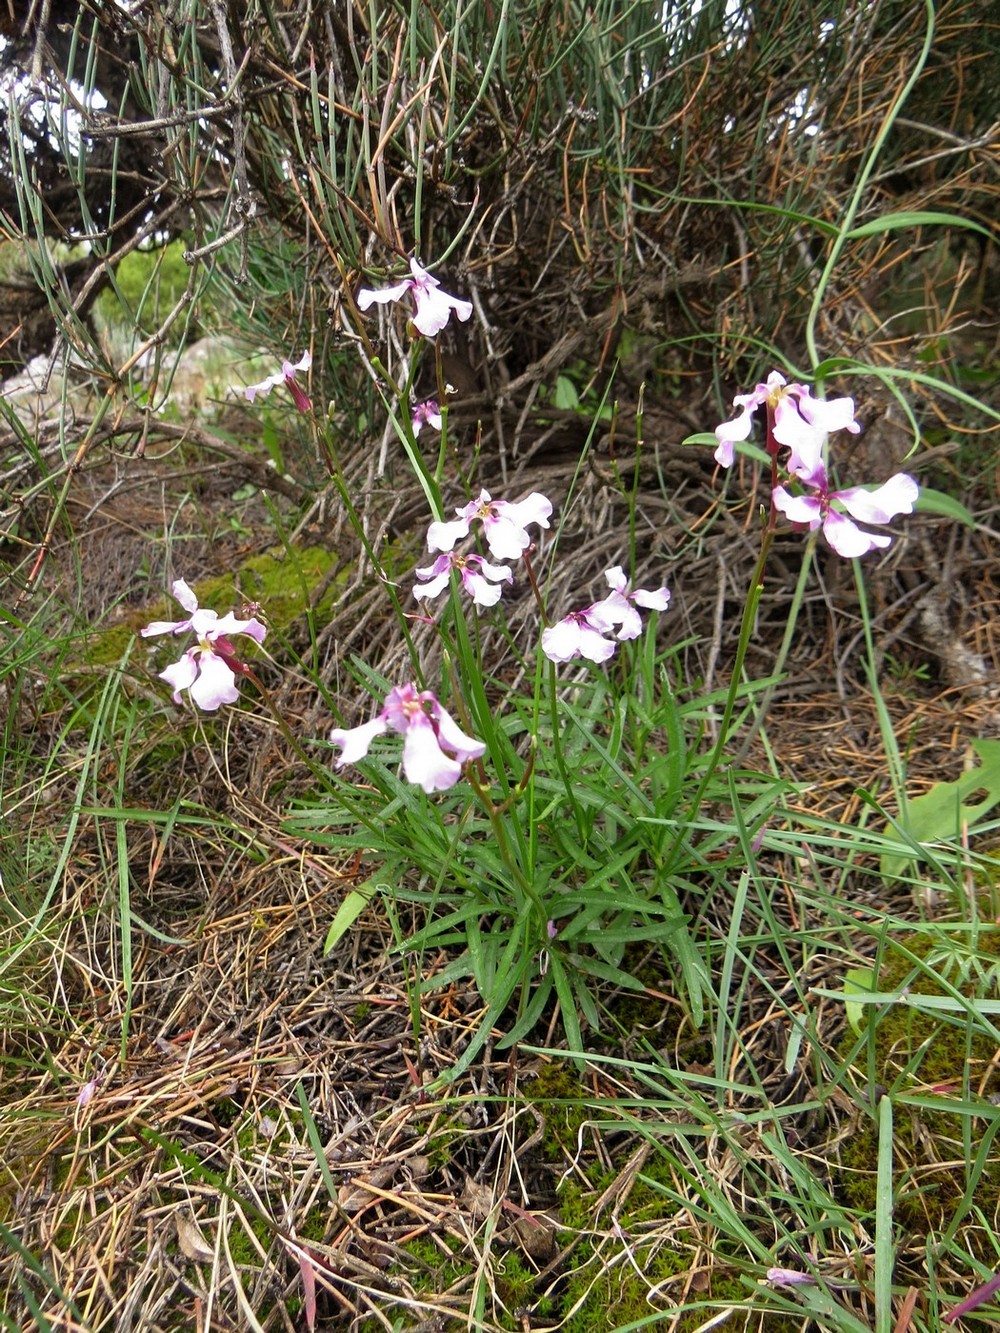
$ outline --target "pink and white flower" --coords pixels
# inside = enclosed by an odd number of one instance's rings
[[[583,610],[571,613],[555,624],[543,630],[541,640],[543,653],[553,662],[565,663],[579,656],[596,663],[602,663],[614,655],[617,647],[616,640],[604,636],[614,628],[615,622],[607,610],[605,602],[598,602]]]
[[[427,338],[434,338],[446,325],[453,310],[460,321],[466,321],[471,317],[473,308],[471,303],[455,297],[443,291],[438,281],[413,258],[409,261],[412,277],[391,286],[379,289],[361,288],[357,294],[357,306],[362,311],[367,311],[373,303],[381,304],[394,303],[411,293],[416,308],[412,323]]]
[[[543,528],[548,528],[553,505],[544,495],[534,492],[519,502],[494,501],[484,488],[478,499],[457,510],[458,519],[450,521],[435,521],[428,527],[427,542],[430,551],[451,551],[457,542],[468,535],[472,523],[478,520],[483,523],[487,545],[496,559],[518,559],[532,542],[526,528],[531,523]]]
[[[450,552],[441,554],[431,566],[417,569],[416,574],[421,579],[430,581],[415,586],[412,593],[416,599],[438,597],[449,585],[452,569],[460,574],[464,590],[471,596],[475,604],[484,608],[494,606],[500,599],[502,591],[501,583],[513,583],[513,574],[509,567],[492,564],[479,555],[471,554],[463,556]]]
[[[716,427],[714,432],[719,443],[714,456],[720,466],[729,467],[733,461],[735,443],[747,439],[752,431],[754,411],[765,405],[773,416],[773,436],[777,443],[789,448],[791,453],[786,465],[788,471],[796,475],[811,473],[820,461],[823,442],[828,433],[843,429],[858,434],[861,426],[854,419],[855,408],[853,399],[846,397],[828,400],[815,399],[807,386],[795,383],[789,385],[779,372],[773,370],[765,383],[758,384],[752,393],[735,396],[733,406],[741,409],[737,417]]]
[[[448,789],[460,779],[464,762],[482,757],[486,744],[464,734],[431,691],[419,691],[414,683],[392,688],[381,712],[369,722],[351,729],[333,728],[329,734],[330,741],[342,749],[336,763],[338,769],[357,762],[366,756],[375,737],[391,730],[404,736],[402,767],[407,780],[422,787],[427,794]]]
[[[180,659],[158,674],[173,688],[173,701],[179,705],[183,689],[189,689],[193,702],[206,711],[216,711],[222,704],[235,702],[238,696],[235,680],[236,674],[244,674],[246,669],[237,657],[229,636],[245,634],[261,645],[268,631],[256,618],[240,620],[231,612],[220,618],[214,610],[199,608],[196,596],[184,580],[176,580],[172,586],[172,595],[189,614],[186,619],[174,622],[154,621],[139,632],[144,637],[192,632],[197,636],[197,643],[186,651]]]
[[[773,490],[773,503],[791,522],[806,524],[811,531],[820,526],[829,545],[844,558],[859,557],[877,548],[887,548],[892,540],[890,535],[872,533],[858,527],[854,519],[866,523],[884,524],[900,514],[910,513],[919,494],[919,486],[913,477],[905,473],[896,474],[882,485],[872,490],[861,487],[831,490],[825,464],[820,460],[811,472],[799,479],[815,494],[798,496],[791,493],[782,485]]]
[[[605,571],[605,577],[612,590],[600,605],[612,623],[621,625],[616,637],[622,641],[634,639],[641,633],[642,623],[637,607],[662,611],[667,610],[671,594],[665,585],[655,590],[633,590],[620,565]]]
[[[443,424],[442,417],[439,405],[436,400],[430,399],[423,402],[415,404],[412,410],[411,419],[413,433],[415,437],[419,435],[423,425],[428,424],[434,429],[441,432]]]
[[[265,396],[274,388],[283,384],[287,386],[298,410],[304,413],[311,411],[312,406],[311,401],[297,381],[297,372],[307,373],[311,366],[311,354],[306,350],[299,361],[294,364],[286,360],[282,364],[281,370],[258,384],[247,386],[244,391],[248,401],[252,403],[258,395]]]

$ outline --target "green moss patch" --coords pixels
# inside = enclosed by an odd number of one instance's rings
[[[974,1114],[979,1104],[988,1113],[1000,1092],[996,1042],[987,1024],[956,1009],[921,1009],[918,996],[949,998],[953,990],[968,999],[974,1011],[976,998],[996,995],[1000,966],[1000,929],[983,925],[975,932],[931,932],[906,936],[895,945],[878,978],[878,990],[905,997],[875,1015],[872,1037],[877,1091],[893,1100],[894,1218],[913,1244],[920,1237],[938,1235],[960,1223],[973,1205],[991,1218],[1000,1206],[1000,1147],[994,1116]],[[840,1169],[832,1183],[846,1203],[862,1213],[874,1214],[879,1133],[874,1121],[863,1121],[840,1147]],[[855,1034],[849,1033],[840,1046],[845,1056],[855,1043]],[[867,1072],[870,1052],[863,1052],[857,1064]],[[967,1242],[975,1249],[975,1237],[967,1227]]]

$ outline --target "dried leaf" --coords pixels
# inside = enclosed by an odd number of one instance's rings
[[[315,1329],[317,1312],[316,1281],[315,1271],[311,1258],[306,1252],[299,1250],[297,1254],[303,1284],[304,1306],[307,1326],[311,1333]]]
[[[204,1238],[197,1223],[189,1214],[178,1212],[175,1217],[175,1221],[180,1251],[187,1259],[201,1263],[211,1263],[215,1259],[214,1251]]]

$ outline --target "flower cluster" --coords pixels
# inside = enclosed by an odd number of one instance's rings
[[[391,689],[381,712],[369,722],[350,729],[334,728],[329,733],[330,741],[341,748],[337,769],[366,757],[373,739],[390,729],[404,736],[402,763],[407,780],[422,787],[427,794],[447,789],[457,782],[467,761],[479,758],[485,753],[485,744],[465,734],[431,691],[420,691],[414,683]]]
[[[495,565],[475,554],[460,555],[450,551],[443,553],[431,566],[416,569],[416,574],[421,579],[429,581],[414,586],[413,594],[416,599],[437,597],[448,587],[452,570],[459,572],[464,590],[469,594],[476,605],[485,608],[491,607],[499,601],[502,592],[501,583],[513,583],[513,573],[507,565]]]
[[[174,622],[156,621],[140,630],[143,637],[171,634],[175,636],[190,632],[195,634],[197,642],[185,651],[179,660],[158,673],[173,689],[173,701],[179,704],[183,690],[189,690],[194,703],[206,711],[216,711],[222,704],[235,702],[238,697],[235,676],[246,673],[246,668],[238,658],[231,642],[231,636],[243,634],[262,644],[267,632],[266,627],[254,617],[242,620],[230,613],[220,618],[214,610],[200,608],[195,594],[184,580],[175,580],[171,593],[188,614],[187,618]]]
[[[793,489],[783,483],[775,486],[772,493],[773,507],[792,522],[805,525],[811,530],[821,527],[826,540],[836,553],[847,559],[890,546],[891,535],[869,532],[857,523],[885,524],[895,517],[912,512],[920,490],[913,476],[900,472],[875,489],[858,486],[837,490],[831,487],[823,449],[828,434],[845,429],[855,435],[861,430],[855,419],[854,401],[848,396],[824,401],[813,397],[807,385],[789,384],[776,370],[750,393],[733,398],[739,415],[715,428],[718,445],[714,458],[723,467],[732,465],[735,443],[749,438],[756,410],[767,409],[767,449],[776,461],[780,448],[789,450],[782,466]]]
[[[473,523],[482,523],[485,540],[492,555],[498,560],[519,559],[532,543],[527,528],[531,524],[547,529],[553,506],[545,495],[535,492],[517,503],[494,499],[483,489],[477,499],[456,510],[458,519],[432,522],[428,528],[427,542],[430,552],[442,552],[432,565],[416,569],[417,578],[425,580],[413,589],[417,599],[437,597],[448,587],[452,570],[459,573],[464,589],[478,606],[485,608],[495,605],[500,599],[503,584],[513,583],[513,574],[509,566],[495,564],[476,554],[457,554],[454,549],[458,542],[469,536]]]
[[[669,606],[670,592],[665,586],[655,590],[633,590],[621,566],[616,566],[605,571],[605,577],[612,591],[603,599],[569,615],[542,631],[542,650],[549,659],[557,663],[564,663],[581,656],[596,663],[607,661],[616,651],[618,642],[634,639],[641,633],[642,623],[638,608],[663,611]],[[618,626],[617,634],[607,638]]]
[[[471,316],[473,308],[471,303],[452,296],[441,289],[439,282],[413,258],[410,262],[411,277],[391,286],[379,289],[361,288],[356,297],[358,309],[366,312],[372,304],[396,303],[408,295],[412,297],[415,308],[413,323],[417,330],[426,337],[433,338],[446,326],[453,310],[460,321],[467,321]]]
[[[428,529],[427,542],[429,550],[443,552],[452,551],[457,542],[468,536],[473,522],[482,522],[485,540],[493,556],[499,559],[518,559],[532,542],[526,528],[531,523],[543,528],[549,528],[548,520],[552,512],[552,504],[544,495],[534,492],[521,501],[513,502],[493,499],[484,488],[477,499],[456,510],[457,520],[432,522]]]
[[[776,370],[750,392],[735,396],[736,416],[716,427],[716,462],[726,468],[733,463],[736,444],[750,437],[756,412],[767,414],[766,446],[772,462],[772,525],[775,513],[812,530],[821,529],[829,545],[841,556],[853,557],[890,546],[891,536],[858,525],[884,525],[896,516],[911,512],[919,494],[916,481],[902,472],[877,487],[832,487],[824,451],[829,434],[840,431],[859,432],[852,398],[817,399],[806,385],[790,383]],[[456,574],[475,607],[494,607],[515,577],[508,561],[526,560],[533,541],[528,528],[548,529],[554,505],[537,491],[518,501],[495,500],[485,488],[450,519],[431,522],[426,541],[434,561],[416,569],[415,598],[420,602],[441,596]],[[339,750],[337,769],[365,758],[375,738],[391,731],[403,736],[402,766],[405,777],[429,794],[453,787],[469,763],[481,758],[487,746],[462,730],[432,692],[410,682],[390,689],[380,712],[372,720],[352,728],[334,727],[328,737]],[[196,596],[183,580],[176,580],[171,591],[188,616],[180,621],[156,621],[141,630],[143,636],[194,634],[196,642],[159,674],[172,688],[176,704],[187,690],[197,706],[210,712],[238,698],[236,676],[249,674],[233,647],[232,638],[243,634],[262,645],[267,631],[259,620],[199,608]],[[541,651],[559,665],[580,658],[599,664],[611,659],[621,642],[635,639],[642,633],[642,611],[667,611],[671,599],[667,586],[636,590],[620,565],[605,570],[608,595],[542,629]],[[423,337],[433,338],[444,329],[453,313],[462,322],[472,317],[472,304],[451,295],[413,258],[409,277],[382,289],[360,288],[356,299],[359,310],[409,299],[413,304],[412,324]],[[283,361],[280,371],[244,390],[250,402],[284,384],[300,412],[312,411],[311,401],[297,379],[312,367],[308,350],[297,362]],[[414,436],[426,425],[441,431],[443,422],[439,402],[429,399],[413,404],[410,417]],[[478,527],[489,556],[457,549]],[[529,579],[540,599],[532,570],[528,564]]]
[[[790,450],[789,471],[798,472],[800,468],[811,469],[821,456],[823,442],[827,434],[843,429],[857,435],[861,428],[854,419],[854,401],[849,397],[827,400],[814,399],[808,386],[787,383],[779,372],[773,371],[765,383],[757,385],[751,394],[735,396],[733,403],[740,411],[737,417],[716,427],[715,434],[719,443],[714,456],[720,466],[729,467],[733,461],[735,443],[747,439],[751,432],[755,410],[767,407],[774,440]]]

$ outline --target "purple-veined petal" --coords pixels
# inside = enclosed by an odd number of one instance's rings
[[[424,424],[428,424],[437,431],[441,431],[443,427],[443,421],[439,405],[436,400],[430,399],[414,405],[411,416],[411,425],[415,437],[419,435]]]
[[[388,694],[381,714],[390,728],[403,735],[410,725],[414,714],[425,716],[427,704],[436,702],[430,692],[419,692],[415,683],[409,682],[401,686],[393,687]]]
[[[885,523],[898,515],[911,513],[919,494],[919,487],[913,476],[900,472],[875,490],[869,491],[861,486],[833,492],[833,497],[839,500],[854,517],[862,522]]]
[[[456,557],[449,551],[438,556],[430,566],[416,568],[415,573],[417,577],[424,580],[436,578],[443,574],[448,574],[454,565]]]

